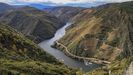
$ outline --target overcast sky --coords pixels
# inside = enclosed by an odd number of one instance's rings
[[[120,2],[129,1],[133,1],[133,0],[0,0],[0,2],[11,3],[9,4],[14,3],[41,3],[39,2],[48,3],[52,3],[61,4],[74,3],[88,3],[101,2],[110,2],[108,3],[113,2]]]

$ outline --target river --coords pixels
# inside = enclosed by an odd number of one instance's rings
[[[69,25],[70,27],[71,23],[67,23],[65,26],[57,30],[57,32],[56,32],[54,37],[48,40],[46,40],[40,43],[39,46],[44,49],[44,50],[52,55],[57,59],[60,60],[64,60],[62,62],[69,67],[74,68],[79,68],[83,70],[84,71],[89,71],[98,67],[100,66],[98,65],[93,63],[86,66],[84,63],[84,62],[73,59],[72,58],[65,55],[62,51],[51,47],[52,44],[53,46],[54,42],[54,41],[58,40],[64,36],[65,34],[65,30]]]

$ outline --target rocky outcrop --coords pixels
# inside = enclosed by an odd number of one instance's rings
[[[98,59],[110,61],[111,63],[105,70],[105,68],[98,70],[95,71],[88,75],[104,75],[108,74],[108,71],[111,71],[112,75],[119,75],[123,72],[126,67],[127,69],[128,64],[130,64],[133,58],[132,59],[133,51],[133,43],[132,39],[133,39],[132,35],[133,31],[133,19],[132,8],[133,2],[131,1],[132,2],[118,3],[114,4],[116,3],[109,4],[92,9],[93,10],[87,9],[78,14],[72,19],[73,21],[73,22],[72,26],[67,29],[66,35],[58,41],[67,47],[69,51],[70,52],[75,55],[85,57],[93,57]],[[101,74],[98,74],[98,72],[101,72]]]
[[[90,10],[86,10],[82,11],[82,13],[75,16],[75,21],[72,26],[68,29],[66,35],[59,41],[68,47],[70,51],[71,52],[77,55],[81,56],[90,57],[94,57],[105,60],[109,60],[111,61],[113,60],[122,53],[124,56],[122,57],[126,57],[126,55],[132,55],[133,51],[131,50],[133,49],[132,46],[132,16],[131,12],[132,8],[130,8],[130,3],[127,7],[127,4],[125,3],[121,4],[113,4],[107,7],[99,9]],[[125,51],[127,52],[124,52]]]
[[[131,63],[127,69],[122,75],[132,75],[133,73],[133,62],[131,62]]]

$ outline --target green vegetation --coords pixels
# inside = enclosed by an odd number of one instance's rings
[[[48,39],[54,36],[55,33],[58,28],[62,27],[62,25],[59,19],[54,16],[50,14],[43,11],[39,10],[35,8],[30,7],[26,6],[28,7],[25,7],[10,11],[6,12],[4,12],[0,17],[0,22],[3,23],[4,23],[11,26],[12,27],[16,29],[20,32],[21,32],[27,36],[29,38],[38,43],[39,43],[44,40],[47,39]]]
[[[132,11],[133,13],[132,4],[133,2],[128,2],[126,3],[117,3],[104,5],[100,7],[98,7],[98,9],[91,10],[85,9],[87,10],[79,14],[74,23],[67,31],[66,35],[62,38],[59,41],[68,47],[69,50],[74,54],[81,56],[95,57],[101,59],[105,59],[111,61],[115,59],[121,52],[121,50],[127,50],[122,48],[129,47],[125,45],[130,45],[129,41],[132,41],[132,26],[133,18]],[[128,48],[128,50],[131,49],[133,48]],[[91,11],[93,12],[89,13],[87,13]],[[86,17],[82,16],[85,15],[86,15]],[[80,21],[78,20],[79,18],[80,20]],[[92,35],[94,36],[89,36]],[[116,53],[118,54],[115,54]]]
[[[66,46],[67,46],[71,53],[72,53],[79,56],[90,57],[94,57],[99,59],[106,60],[112,62],[111,64],[107,65],[107,67],[101,68],[93,71],[88,75],[108,75],[109,72],[107,71],[111,70],[112,71],[112,75],[120,75],[129,65],[133,59],[131,56],[133,56],[133,14],[133,1],[129,2],[108,4],[98,7],[95,9],[91,10],[87,9],[77,15],[74,19],[75,22],[72,25],[67,31],[66,35],[58,41],[60,42]]]
[[[12,28],[6,25],[2,24],[0,24],[0,74],[5,75],[37,75],[75,75],[76,71],[76,70],[71,69],[65,66],[61,63],[57,61],[54,57],[50,55],[37,46],[35,43],[28,39],[22,34],[17,32]]]
[[[0,59],[0,71],[1,71],[3,75],[11,75],[9,74],[16,75],[34,75],[32,74],[37,75],[75,75],[74,71],[75,72],[76,71],[68,69],[66,66],[54,65],[47,63],[36,61],[31,60],[29,61],[17,61],[2,59]]]
[[[130,58],[124,58],[121,60],[116,60],[114,61],[110,64],[105,67],[100,68],[87,73],[87,75],[98,75],[96,74],[101,75],[108,75],[110,70],[111,75],[122,75],[122,74],[128,67],[133,60],[133,57],[128,57]]]

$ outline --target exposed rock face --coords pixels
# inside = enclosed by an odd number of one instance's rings
[[[54,36],[54,34],[58,28],[60,28],[62,25],[58,19],[54,16],[47,13],[31,7],[22,7],[24,8],[20,8],[12,11],[9,11],[4,14],[0,17],[0,22],[5,23],[9,25],[14,28],[23,33],[27,36],[28,36],[33,39],[37,41],[38,42],[40,42],[46,39],[48,39]]]
[[[98,59],[110,61],[112,62],[105,70],[105,68],[93,71],[92,73],[88,74],[89,75],[108,75],[108,74],[110,71],[112,75],[118,75],[122,74],[125,69],[130,64],[133,59],[132,57],[133,55],[133,36],[132,38],[133,30],[133,9],[132,7],[133,3],[132,1],[130,2],[109,4],[101,6],[91,10],[89,9],[84,10],[80,13],[78,14],[72,19],[74,23],[73,22],[72,26],[67,29],[67,32],[65,36],[59,40],[59,42],[65,45],[70,50],[68,51],[78,56],[91,57],[98,58]]]
[[[132,75],[133,73],[133,62],[132,62],[127,69],[122,75]]]
[[[64,24],[69,21],[70,21],[70,19],[74,17],[76,15],[81,11],[85,9],[86,8],[74,7],[64,6],[60,6],[58,7],[54,7],[50,9],[47,10],[48,12],[54,15],[60,19],[63,24],[64,22]]]
[[[80,56],[91,57],[95,57],[101,59],[112,61],[113,60],[121,54],[125,56],[122,57],[126,57],[127,55],[131,56],[133,53],[132,36],[132,32],[133,26],[132,28],[133,17],[132,10],[131,5],[132,7],[132,1],[131,3],[115,4],[110,4],[110,6],[103,8],[103,7],[98,9],[90,10],[88,10],[88,9],[81,12],[80,14],[76,15],[76,18],[74,18],[74,24],[68,29],[66,35],[59,41],[68,47],[70,51],[71,52],[75,54]],[[92,40],[93,39],[95,40]]]

